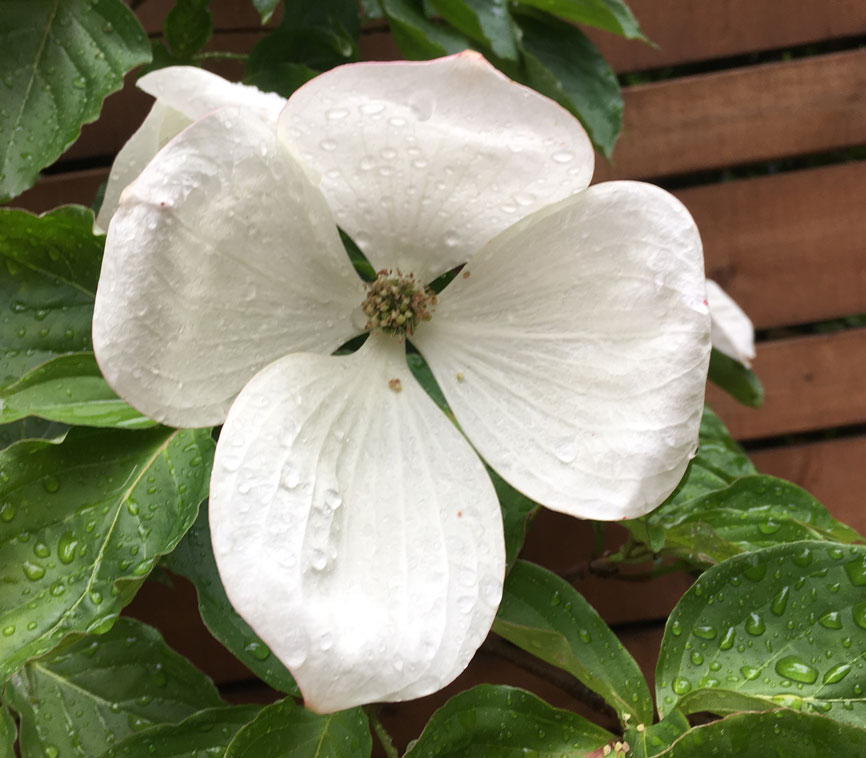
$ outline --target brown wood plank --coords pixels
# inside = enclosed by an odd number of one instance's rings
[[[750,457],[761,472],[792,481],[811,493],[828,508],[835,518],[851,526],[866,536],[866,466],[862,465],[866,457],[866,436],[850,437],[751,452]]]
[[[625,89],[625,127],[614,152],[613,166],[599,159],[595,179],[636,178],[659,177],[824,151],[866,143],[866,49],[664,81]]]
[[[704,242],[707,275],[720,283],[744,308],[758,328],[811,322],[866,312],[866,258],[863,241],[866,237],[866,216],[863,199],[866,195],[866,161],[746,180],[716,184],[676,192],[695,217]]]
[[[213,27],[215,31],[220,31],[244,29],[251,30],[261,28],[261,20],[251,0],[211,0],[209,6],[213,19]],[[135,9],[135,14],[147,32],[151,35],[161,35],[164,18],[175,4],[175,0],[145,0]],[[276,14],[270,23],[273,24],[276,19]]]
[[[707,401],[719,414],[735,438],[747,440],[862,423],[866,422],[866,395],[863,378],[866,373],[866,329],[855,329],[838,333],[781,340],[760,344],[753,368],[764,384],[766,401],[761,409],[746,408],[712,385],[708,387]]]
[[[646,35],[658,45],[658,49],[594,30],[587,32],[617,72],[635,71],[738,55],[754,51],[771,50],[842,37],[866,34],[866,3],[858,0],[692,0],[630,0],[629,4]]]

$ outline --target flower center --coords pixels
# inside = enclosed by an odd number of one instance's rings
[[[362,309],[367,318],[365,329],[371,331],[379,329],[386,333],[397,335],[404,338],[412,335],[420,322],[430,320],[432,308],[436,305],[437,299],[432,290],[416,281],[413,274],[405,275],[398,271],[382,269],[377,274],[377,279],[367,285],[368,291],[367,297],[362,305]]]

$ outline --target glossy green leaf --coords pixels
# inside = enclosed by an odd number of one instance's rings
[[[724,390],[739,402],[750,407],[759,407],[763,404],[764,394],[761,382],[754,373],[736,360],[714,348],[711,353],[708,375],[709,380]]]
[[[60,354],[85,351],[91,349],[91,324],[94,298],[101,264],[104,236],[93,234],[93,212],[80,206],[63,206],[38,217],[24,210],[0,209],[0,341],[0,387],[23,376],[26,372]]]
[[[454,54],[469,48],[469,42],[464,36],[455,30],[433,22],[425,16],[420,0],[382,0],[382,8],[397,46],[403,56],[409,60],[425,60]]]
[[[508,4],[503,0],[430,0],[432,6],[443,19],[471,39],[488,46],[497,57],[510,61],[517,61],[518,55],[513,23],[508,12]]]
[[[177,548],[166,558],[166,565],[173,572],[189,579],[196,587],[199,611],[205,624],[213,636],[268,685],[279,691],[294,695],[300,694],[293,677],[240,616],[235,612],[226,595],[220,580],[212,550],[208,520],[207,505],[203,504],[197,519]]]
[[[94,758],[115,742],[153,724],[176,723],[200,710],[223,705],[211,680],[184,658],[167,647],[157,630],[130,619],[119,619],[111,631],[99,637],[85,637],[44,658],[32,662],[12,678],[6,688],[9,703],[21,716],[22,758],[42,758],[53,755],[68,758]]]
[[[518,0],[522,5],[530,6],[570,21],[599,28],[630,39],[646,39],[641,31],[638,23],[628,6],[621,0]]]
[[[410,369],[413,375],[425,391],[436,404],[454,422],[454,416],[431,370],[423,357],[418,353],[408,353],[406,357]]]
[[[290,697],[264,708],[256,718],[239,731],[226,750],[225,758],[364,758],[370,756],[372,749],[372,741],[366,716],[360,708],[356,708],[323,715],[315,714],[294,703]]]
[[[624,740],[631,747],[627,758],[654,758],[661,754],[683,734],[692,728],[687,719],[680,711],[675,709],[663,720],[651,725],[637,725],[630,727],[625,731]]]
[[[18,737],[16,724],[8,709],[4,705],[0,704],[0,758],[16,758],[15,748],[14,747]]]
[[[202,710],[176,724],[163,724],[151,727],[131,735],[107,750],[100,758],[199,758],[221,758],[237,731],[255,718],[261,708],[254,705],[239,705]]]
[[[855,530],[835,520],[824,506],[803,489],[790,482],[764,475],[739,478],[733,484],[686,502],[664,506],[649,516],[648,522],[664,532],[664,550],[688,558],[693,562],[715,563],[741,552],[751,551],[776,544],[816,539],[847,543],[863,540]]]
[[[93,354],[89,352],[61,355],[30,371],[20,379],[0,389],[0,423],[8,423],[31,415],[72,425],[126,428],[147,428],[156,424],[118,398],[103,379]]]
[[[279,3],[279,0],[252,0],[253,5],[260,14],[263,24],[267,23],[271,18],[275,10]]]
[[[574,25],[549,16],[519,14],[514,17],[521,30],[519,38],[524,57],[526,83],[561,104],[578,118],[586,129],[594,145],[605,157],[610,158],[622,124],[623,101],[616,75],[589,39]]]
[[[245,81],[262,87],[275,86],[280,94],[287,96],[309,78],[308,72],[320,72],[358,59],[358,42],[360,31],[360,15],[357,0],[294,0],[286,5],[281,23],[277,30],[264,37],[251,51],[247,62]]]
[[[502,512],[506,552],[506,562],[507,570],[511,570],[523,545],[530,525],[540,506],[512,487],[491,468],[487,467],[488,472],[494,485],[500,504]]]
[[[60,444],[44,441],[22,441],[0,452],[0,681],[4,681],[29,659],[47,652],[72,633],[105,631],[161,556],[173,550],[196,517],[199,504],[207,493],[214,444],[207,430],[175,430],[159,427],[143,431],[72,429]]]
[[[744,758],[834,758],[862,756],[866,741],[866,730],[831,720],[816,714],[801,713],[785,709],[762,713],[738,713],[712,723],[691,729],[667,749],[657,755],[661,758],[701,758],[713,756]]]
[[[15,422],[0,425],[0,451],[19,441],[27,439],[58,439],[63,437],[69,429],[66,425],[34,417],[28,417]]]
[[[531,693],[510,686],[484,684],[457,695],[434,713],[418,739],[405,753],[405,758],[512,758],[517,756],[537,758],[560,758],[564,755],[581,756],[614,740],[612,734],[574,713],[554,708]]]
[[[570,584],[546,569],[524,561],[517,561],[506,579],[502,601],[492,630],[519,647],[568,672],[602,697],[614,708],[623,723],[648,724],[652,722],[653,706],[648,687],[637,664],[593,608]]]
[[[776,546],[737,557],[707,569],[679,602],[666,627],[656,674],[657,705],[662,715],[675,706],[685,713],[708,711],[721,714],[744,710],[764,710],[781,706],[822,713],[835,720],[866,725],[866,659],[866,547],[834,545],[823,542],[802,542]]]
[[[122,86],[124,74],[137,65],[150,60],[150,48],[146,34],[130,10],[119,0],[3,0],[0,15],[0,76],[4,85],[0,108],[0,202],[7,201],[32,185],[42,168],[54,162],[78,137],[82,125],[98,118],[104,98]]]
[[[213,22],[212,15],[208,7],[210,0],[175,0],[175,4],[166,16],[163,27],[165,39],[172,53],[180,58],[189,59],[204,48],[211,36],[213,28]]]

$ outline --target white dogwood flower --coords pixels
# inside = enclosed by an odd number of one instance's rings
[[[219,572],[233,606],[295,675],[309,708],[328,712],[373,701],[410,699],[440,689],[462,671],[488,632],[500,601],[505,567],[501,513],[481,457],[517,489],[550,508],[594,519],[619,519],[647,513],[673,491],[695,451],[710,347],[701,246],[692,218],[676,199],[651,185],[618,181],[589,188],[594,156],[585,131],[561,106],[505,78],[474,52],[433,62],[353,64],[320,75],[291,96],[275,130],[240,107],[225,107],[200,118],[171,141],[126,190],[110,226],[94,315],[93,343],[105,377],[118,394],[147,415],[177,427],[222,424],[211,483],[210,520]],[[405,358],[407,338],[426,358],[465,436],[443,415],[412,376]],[[355,240],[381,275],[375,284],[364,286],[343,251],[338,225]],[[465,263],[461,272],[435,299],[424,284]],[[333,351],[368,328],[365,345],[348,356]]]
[[[711,319],[711,340],[713,347],[749,368],[755,356],[755,343],[754,328],[750,319],[740,307],[715,281],[707,279],[707,296]]]

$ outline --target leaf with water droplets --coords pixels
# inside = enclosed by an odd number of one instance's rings
[[[212,550],[208,518],[207,505],[203,504],[197,519],[177,548],[167,557],[166,562],[168,569],[190,580],[196,587],[199,610],[203,621],[213,636],[268,685],[287,694],[299,695],[297,685],[289,672],[231,606],[219,577]]]
[[[646,40],[637,21],[628,6],[621,0],[520,0],[521,4],[537,8],[551,14],[573,22],[595,27],[631,39]]]
[[[662,754],[668,748],[683,734],[688,731],[691,727],[686,717],[679,710],[675,709],[661,721],[651,725],[634,725],[627,728],[623,740],[631,746],[627,758],[654,758]]]
[[[692,728],[662,752],[648,754],[660,758],[692,758],[710,756],[736,756],[740,758],[767,758],[772,755],[784,758],[835,758],[861,755],[866,741],[866,730],[848,724],[837,722],[817,714],[809,714],[786,709],[780,709],[762,713],[737,713],[708,724]],[[634,758],[644,758],[639,754]]]
[[[783,706],[821,714],[838,721],[866,725],[866,581],[866,547],[810,541],[775,546],[732,558],[705,571],[679,602],[668,622],[661,648],[656,677],[656,698],[661,715],[675,707],[686,713],[702,711],[724,714],[742,710],[765,710]]]
[[[98,637],[87,636],[64,646],[50,655],[30,663],[12,678],[6,688],[8,703],[20,714],[22,756],[56,755],[64,758],[92,758],[105,751],[106,746],[154,724],[176,723],[200,710],[223,705],[211,680],[186,659],[167,647],[158,631],[131,619],[122,618],[107,633]]]
[[[15,422],[0,425],[0,451],[17,442],[28,439],[48,439],[59,440],[65,435],[68,429],[66,425],[34,417],[28,417]],[[4,479],[0,473],[0,480]]]
[[[316,714],[297,705],[290,697],[261,709],[257,717],[238,732],[227,748],[224,758],[369,758],[372,750],[372,741],[366,716],[360,707],[322,715]]]
[[[554,708],[531,693],[510,686],[484,684],[457,695],[434,713],[420,736],[405,753],[405,758],[461,758],[480,756],[487,758],[510,758],[518,755],[527,758],[559,758],[564,755],[574,756],[583,755],[612,741],[613,735],[575,713]]]
[[[18,379],[33,368],[58,355],[89,350],[91,346],[91,323],[95,293],[101,265],[104,237],[93,233],[94,216],[90,210],[77,206],[65,206],[39,216],[17,209],[0,209],[0,310],[0,387]]]
[[[124,74],[137,65],[150,60],[150,49],[146,34],[133,14],[120,0],[101,0],[97,3],[86,0],[5,0],[0,22],[0,100],[10,116],[0,119],[0,203],[9,200],[33,184],[42,168],[52,163],[77,139],[82,125],[98,118],[104,98],[122,86]]]
[[[35,416],[72,425],[100,427],[145,428],[154,426],[155,422],[139,413],[117,397],[104,380],[92,352],[60,355],[30,371],[18,380],[0,389],[0,423],[8,423],[29,416]]]
[[[431,0],[431,5],[445,21],[476,42],[489,47],[498,58],[516,62],[518,58],[513,22],[508,12],[508,5],[502,0]]]
[[[149,758],[153,756],[160,758],[200,758],[204,755],[214,758],[220,758],[237,732],[256,717],[262,707],[253,705],[239,705],[202,710],[176,724],[162,724],[146,728],[127,737],[104,752],[100,758]]]
[[[61,443],[27,439],[0,451],[0,680],[4,681],[30,658],[53,650],[68,634],[106,631],[160,557],[173,550],[196,517],[198,506],[207,494],[213,443],[208,430],[175,430],[159,427],[143,431],[72,429]]]
[[[546,569],[524,561],[517,561],[506,580],[502,602],[492,629],[499,635],[536,656],[569,672],[591,689],[599,693],[616,711],[623,723],[652,723],[653,707],[649,689],[637,664],[593,608],[570,584]]]

